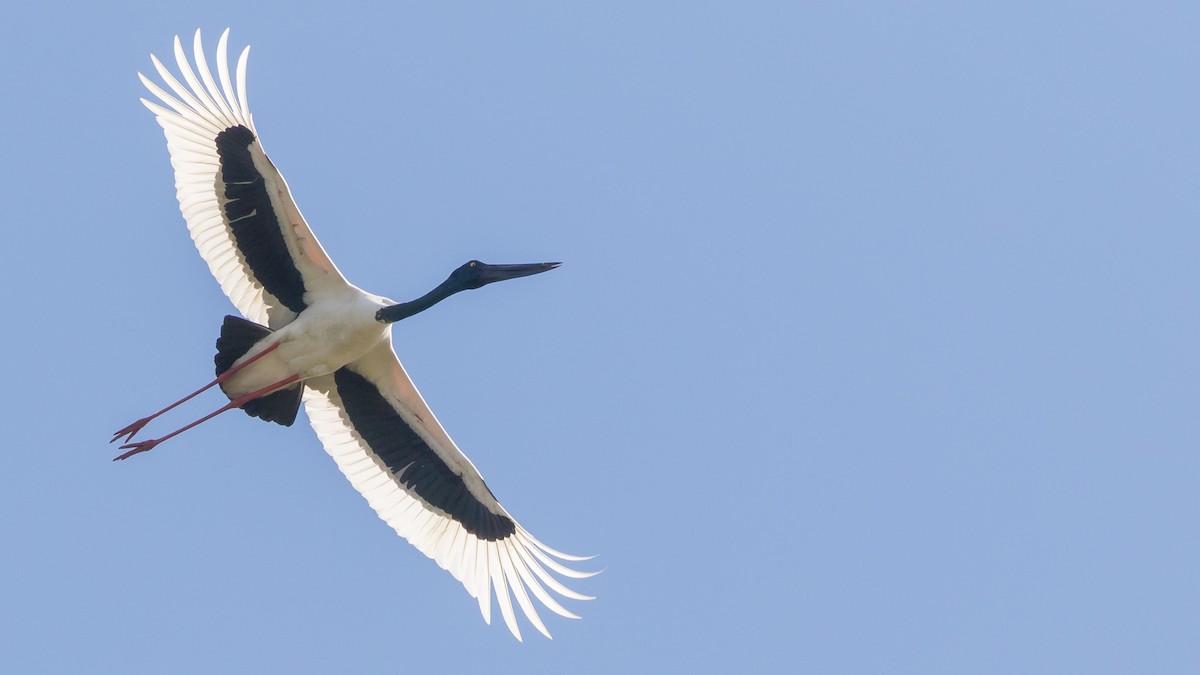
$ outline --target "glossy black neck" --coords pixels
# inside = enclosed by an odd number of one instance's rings
[[[429,308],[448,297],[460,291],[465,290],[462,286],[454,283],[448,279],[430,292],[415,300],[386,307],[379,310],[376,315],[376,319],[383,323],[393,323],[412,316]]]

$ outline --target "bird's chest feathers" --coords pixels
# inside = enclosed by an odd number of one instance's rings
[[[375,320],[375,308],[353,303],[346,306],[310,307],[294,322],[279,331],[280,356],[287,361],[292,371],[306,377],[329,373],[361,357],[386,336],[387,326]]]

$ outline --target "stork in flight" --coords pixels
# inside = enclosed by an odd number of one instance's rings
[[[199,30],[193,40],[194,69],[176,36],[173,49],[185,86],[152,54],[151,61],[170,93],[140,73],[140,80],[163,104],[142,100],[165,131],[180,207],[193,240],[221,288],[246,319],[226,316],[217,344],[216,380],[181,400],[118,431],[124,460],[229,409],[241,408],[251,415],[290,427],[303,400],[311,426],[344,475],[386,523],[463,584],[478,601],[484,620],[490,624],[492,587],[506,625],[519,641],[521,637],[512,604],[513,597],[535,629],[550,637],[529,595],[560,616],[577,619],[546,590],[577,600],[593,599],[571,590],[550,573],[581,580],[594,574],[571,569],[560,562],[588,560],[549,549],[519,525],[496,499],[473,464],[449,437],[408,377],[391,346],[391,324],[422,311],[457,292],[554,269],[559,263],[492,265],[473,260],[456,269],[444,282],[417,300],[398,304],[349,284],[323,250],[294,203],[284,179],[264,153],[246,102],[247,46],[237,61],[236,94],[229,70],[226,29],[216,50],[216,80],[206,61]],[[132,437],[153,419],[216,384],[231,401],[213,413],[157,439],[132,442]]]

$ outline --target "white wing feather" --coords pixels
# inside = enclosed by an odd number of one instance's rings
[[[307,380],[304,398],[307,415],[320,440],[345,476],[383,520],[415,547],[453,575],[478,602],[485,621],[491,622],[490,602],[493,587],[505,622],[515,637],[522,639],[512,605],[513,596],[524,614],[539,632],[550,637],[528,593],[553,612],[567,618],[579,618],[553,599],[547,588],[565,597],[580,600],[593,599],[569,589],[550,575],[549,571],[571,578],[586,578],[595,574],[569,569],[556,560],[581,561],[589,558],[563,554],[545,546],[518,524],[512,536],[496,541],[485,541],[466,531],[459,523],[438,509],[431,508],[410,492],[362,438],[351,423],[339,397],[333,375]],[[473,494],[494,512],[511,517],[492,497],[477,469],[452,441],[423,400],[388,343],[381,343],[352,367],[378,387],[397,412],[415,429],[437,454],[461,475]]]
[[[193,47],[194,69],[188,60],[178,36],[174,42],[174,54],[184,82],[180,82],[154,55],[150,58],[167,91],[139,72],[139,79],[163,105],[142,99],[142,103],[154,113],[165,134],[175,176],[178,201],[194,243],[226,295],[247,319],[276,328],[290,322],[296,315],[264,289],[241,252],[221,206],[224,196],[217,180],[221,165],[215,140],[221,131],[240,125],[257,134],[247,105],[245,76],[248,47],[239,55],[236,84],[231,81],[227,55],[228,29],[221,36],[217,51],[219,88],[206,62],[199,30],[194,36]],[[309,294],[349,285],[317,241],[292,198],[285,181],[266,156],[258,139],[249,148],[256,168],[263,177],[286,244]]]

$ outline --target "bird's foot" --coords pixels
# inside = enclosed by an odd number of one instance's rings
[[[114,458],[113,461],[117,461],[126,459],[136,454],[148,451],[154,448],[162,439],[152,439],[133,443],[127,444],[120,447],[120,449],[129,449],[129,451]]]
[[[119,440],[128,441],[151,421],[154,417],[144,417],[132,423],[126,427],[116,432],[110,442],[111,443]]]

